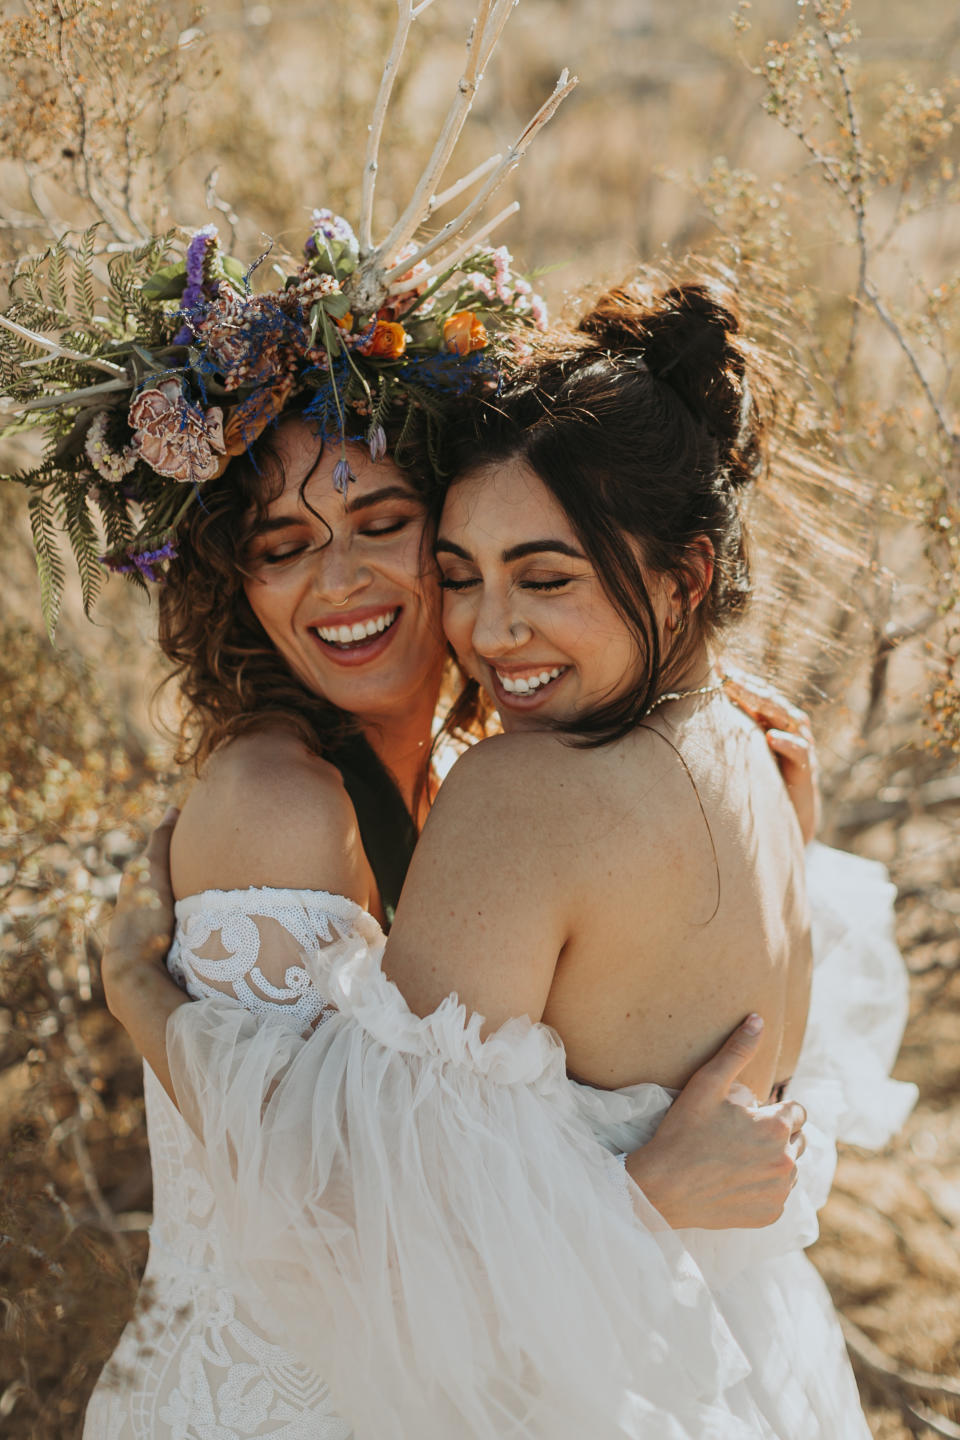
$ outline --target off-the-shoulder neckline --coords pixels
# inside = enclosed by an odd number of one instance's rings
[[[305,908],[320,906],[330,913],[342,919],[353,920],[362,915],[376,925],[376,920],[355,901],[333,892],[262,886],[233,889],[209,889],[185,896],[174,902],[175,918],[182,920],[199,910],[215,905],[219,908],[249,909],[255,912],[262,897],[270,897],[271,904],[292,904]]]

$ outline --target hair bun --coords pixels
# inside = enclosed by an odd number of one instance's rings
[[[660,292],[648,292],[628,286],[605,293],[578,326],[614,358],[642,359],[651,375],[669,386],[716,440],[729,483],[736,485],[755,480],[759,466],[758,421],[745,381],[746,357],[736,338],[741,326],[732,300],[718,288],[702,282],[674,285]]]

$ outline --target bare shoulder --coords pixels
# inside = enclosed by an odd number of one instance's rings
[[[471,822],[491,820],[503,821],[513,814],[527,817],[528,826],[538,823],[540,818],[553,820],[567,799],[566,790],[577,785],[584,767],[576,762],[586,753],[573,751],[562,737],[545,732],[499,734],[470,747],[457,760],[443,784],[432,812],[449,824],[455,816],[471,817]],[[537,814],[531,813],[531,799],[537,797]]]
[[[214,888],[229,889],[259,886],[328,890],[367,904],[367,873],[355,813],[337,768],[312,752],[294,735],[282,729],[266,729],[231,741],[212,756],[184,806],[173,837],[170,866],[176,895]]]

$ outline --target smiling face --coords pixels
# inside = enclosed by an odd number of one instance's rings
[[[309,423],[291,419],[277,430],[275,449],[283,468],[284,486],[250,540],[245,557],[247,599],[271,642],[292,670],[311,691],[361,719],[376,722],[404,717],[433,703],[443,667],[443,644],[434,576],[424,574],[422,503],[401,471],[388,459],[374,463],[364,448],[347,446],[354,479],[344,497],[333,488],[333,469],[340,456],[339,447],[328,446],[318,460],[319,442]]]
[[[631,629],[610,601],[563,508],[525,462],[515,459],[471,473],[456,481],[446,497],[436,548],[444,593],[443,626],[465,670],[492,695],[505,730],[536,729],[549,722],[571,722],[636,685],[641,653]],[[661,586],[649,585],[659,623],[663,626],[670,603]]]

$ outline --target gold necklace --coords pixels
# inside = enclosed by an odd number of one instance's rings
[[[691,689],[673,692],[667,692],[661,695],[649,705],[646,714],[648,715],[661,704],[675,700],[720,692],[725,686],[729,678],[725,674],[720,680],[709,685]]]

